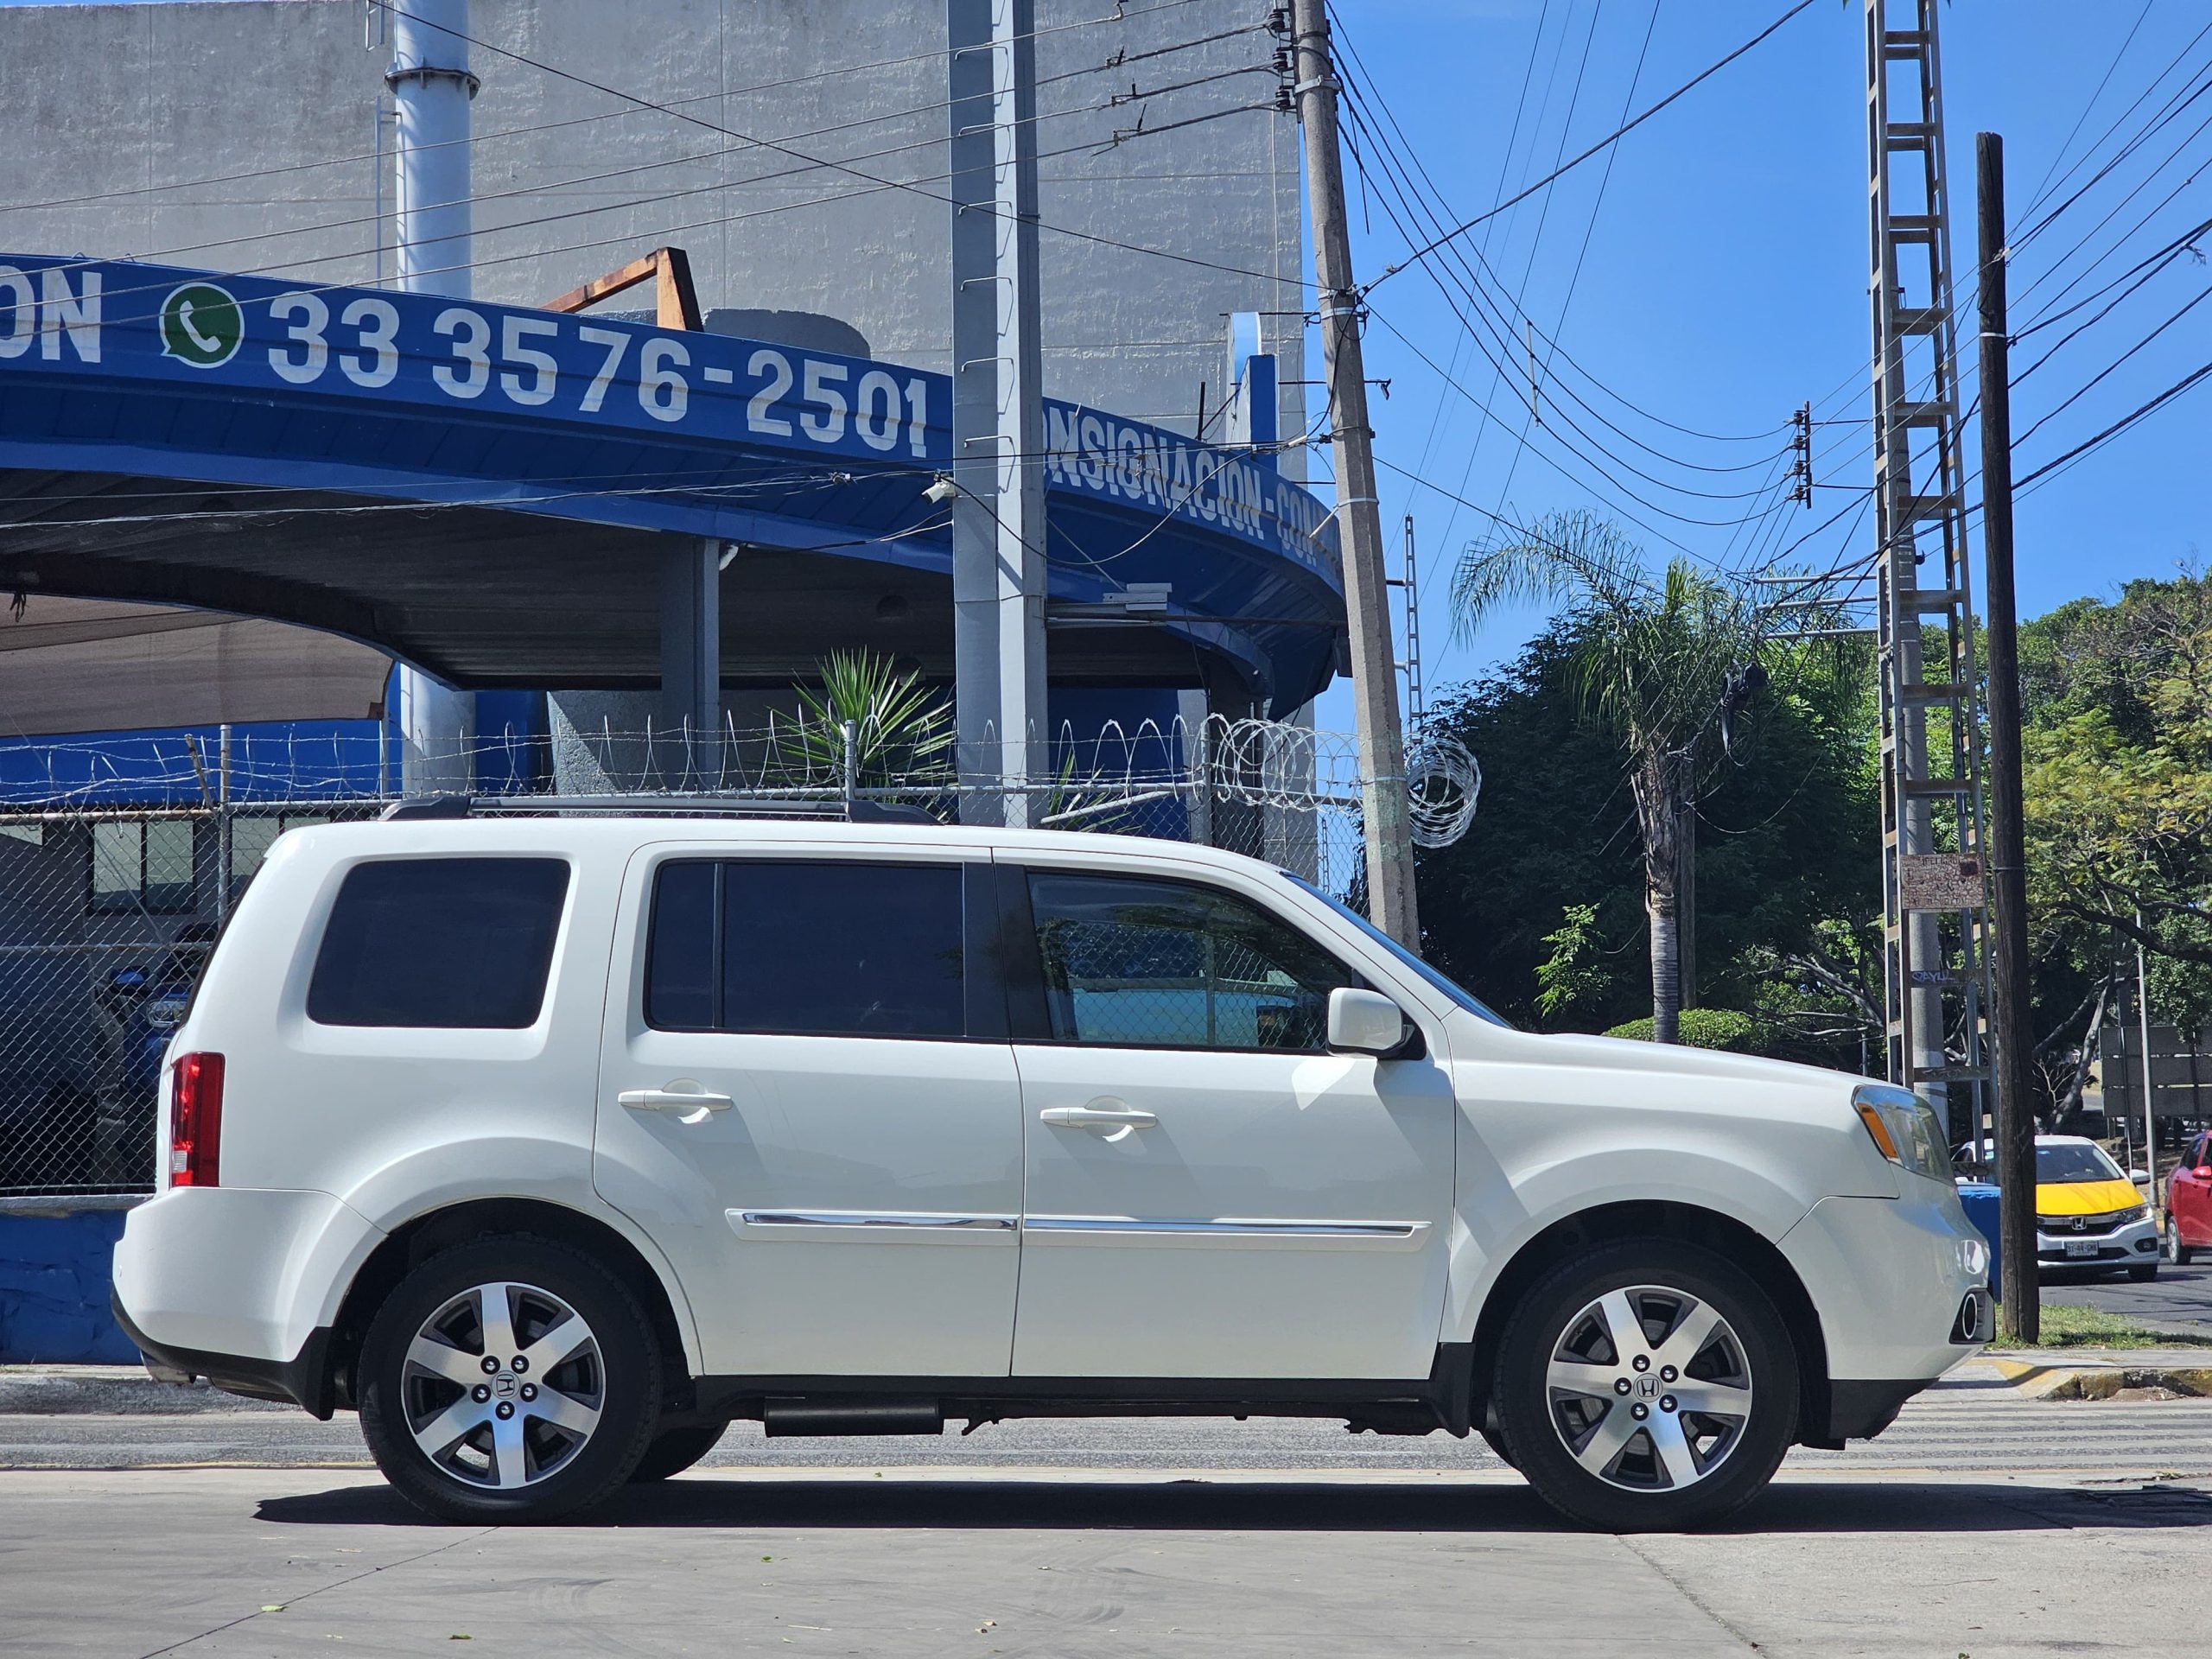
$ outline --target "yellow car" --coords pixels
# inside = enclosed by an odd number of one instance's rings
[[[2037,1257],[2043,1266],[2126,1270],[2131,1279],[2147,1281],[2158,1276],[2160,1245],[2149,1206],[2130,1177],[2094,1142],[2082,1137],[2044,1135],[2036,1137],[2037,1186],[2036,1195]]]

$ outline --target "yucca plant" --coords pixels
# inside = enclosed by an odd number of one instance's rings
[[[951,781],[955,734],[950,705],[944,695],[923,683],[918,670],[900,669],[888,658],[862,650],[834,652],[819,662],[814,683],[795,686],[800,706],[796,721],[775,732],[775,753],[780,769],[807,783],[836,782],[844,777],[848,722],[855,727],[856,784],[864,788],[939,785]]]

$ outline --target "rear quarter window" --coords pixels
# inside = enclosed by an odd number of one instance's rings
[[[308,993],[307,1014],[315,1023],[341,1027],[518,1029],[535,1024],[542,1007],[569,876],[569,866],[557,858],[402,858],[356,865],[344,878],[321,942]]]

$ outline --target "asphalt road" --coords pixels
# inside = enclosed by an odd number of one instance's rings
[[[2182,1268],[2162,1262],[2158,1278],[2148,1283],[2135,1282],[2120,1274],[2090,1277],[2047,1270],[2041,1283],[2044,1303],[2088,1306],[2161,1324],[2201,1326],[2212,1335],[2212,1263],[2201,1260]]]

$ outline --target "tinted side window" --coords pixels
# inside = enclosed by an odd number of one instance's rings
[[[657,1027],[770,1034],[959,1038],[967,1034],[962,869],[959,866],[737,860],[670,862],[656,876],[645,997],[647,1022]]]
[[[521,1029],[535,1023],[543,1002],[570,871],[563,861],[543,858],[432,858],[383,861],[359,865],[346,874],[324,933],[307,995],[309,1019],[331,1026]]]
[[[1320,1052],[1325,1047],[1326,1002],[1331,989],[1357,983],[1356,977],[1300,932],[1255,905],[1218,890],[1175,881],[1033,873],[1029,880],[1052,1032],[1055,1040],[1100,1045]]]

